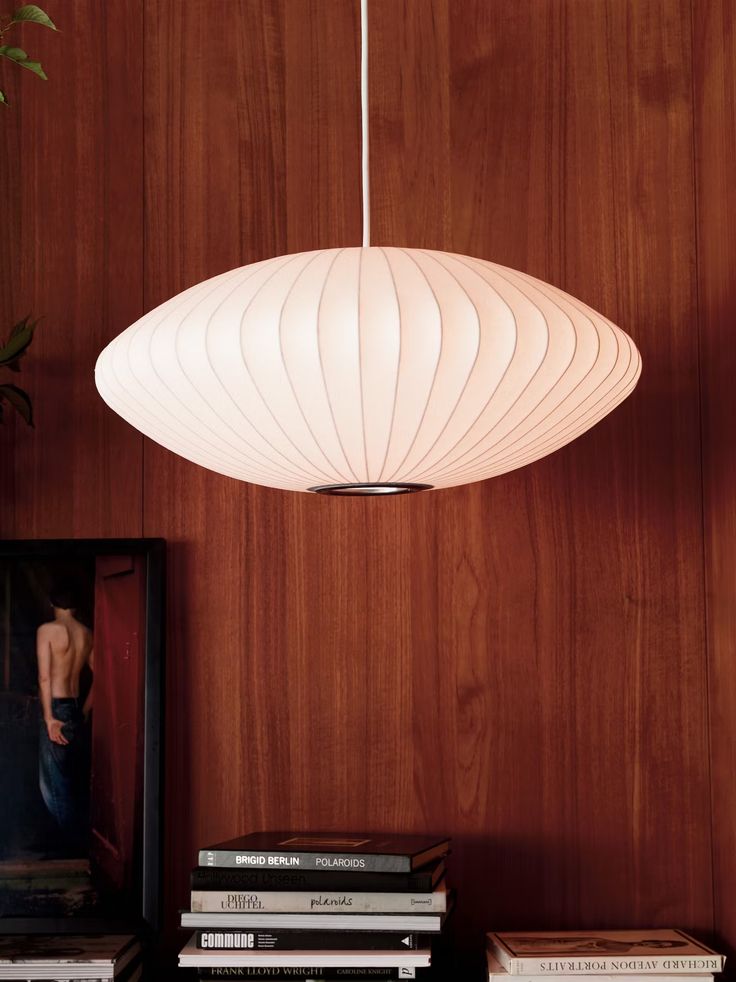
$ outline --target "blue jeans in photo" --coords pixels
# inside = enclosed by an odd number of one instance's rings
[[[44,802],[71,848],[78,850],[81,855],[86,854],[89,822],[89,793],[90,771],[88,726],[83,716],[81,700],[77,698],[52,698],[51,703],[52,716],[63,723],[62,733],[69,744],[63,745],[50,741],[45,724],[42,718],[39,742],[39,785]]]

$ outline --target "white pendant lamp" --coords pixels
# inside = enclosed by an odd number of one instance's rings
[[[322,250],[279,257],[236,269],[194,286],[144,316],[105,347],[96,365],[96,384],[103,399],[128,422],[161,445],[198,464],[240,480],[283,489],[338,494],[393,494],[472,483],[521,467],[565,445],[605,416],[633,390],[642,366],[631,338],[601,315],[560,290],[533,277],[483,260],[434,250],[369,246],[367,67],[367,0],[362,0],[363,247]]]

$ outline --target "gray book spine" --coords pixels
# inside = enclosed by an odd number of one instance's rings
[[[375,913],[442,912],[446,911],[446,894],[444,890],[421,894],[380,892],[352,893],[334,893],[299,891],[275,892],[226,891],[208,891],[191,891],[191,910],[195,912],[250,911],[307,913],[316,912]]]

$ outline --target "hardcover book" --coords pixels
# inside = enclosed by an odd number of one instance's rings
[[[447,908],[446,889],[442,886],[431,893],[404,893],[370,892],[348,893],[297,891],[248,892],[244,891],[191,891],[191,911],[196,912],[249,911],[306,913],[311,912],[380,913],[427,912],[444,912]]]
[[[142,979],[143,967],[139,960],[136,963],[128,966],[118,974],[114,976],[115,982],[138,982]],[[104,978],[87,979],[76,976],[70,977],[62,972],[58,972],[52,979],[44,979],[43,982],[109,982],[109,980]],[[25,982],[38,982],[34,978]],[[3,974],[0,978],[6,978]]]
[[[306,914],[290,913],[272,914],[245,912],[204,913],[185,911],[181,915],[181,926],[186,928],[215,930],[219,931],[231,929],[278,930],[372,931],[432,934],[439,933],[448,915],[443,913],[383,914],[312,913]]]
[[[306,982],[316,982],[316,980],[326,980],[349,979],[353,982],[370,982],[377,979],[394,980],[415,978],[417,973],[414,967],[408,966],[397,968],[322,968],[314,967],[298,967],[282,969],[278,967],[255,970],[248,968],[198,968],[199,979],[203,982],[215,982],[224,977],[249,980],[270,979],[280,982],[290,979],[297,979]]]
[[[661,929],[618,931],[512,932],[492,933],[488,935],[488,944],[494,956],[510,975],[565,975],[673,974],[682,975],[718,972],[723,969],[724,957],[679,930]]]
[[[489,949],[487,955],[488,974],[489,982],[539,982],[540,975],[516,975],[512,978],[509,974],[496,959]],[[640,975],[627,973],[626,982],[671,982],[671,976],[663,974],[655,975]],[[677,982],[712,982],[713,974],[693,973],[691,974],[677,974]],[[581,982],[578,974],[554,974],[554,982]],[[621,982],[620,975],[611,974],[603,975],[598,974],[595,978],[596,982]]]
[[[259,832],[211,846],[199,851],[199,866],[228,867],[302,869],[329,871],[375,872],[407,873],[417,869],[447,854],[449,850],[449,839],[427,836],[415,836],[333,833]]]
[[[191,873],[191,890],[205,890],[300,891],[346,891],[431,892],[444,878],[446,871],[445,861],[441,859],[432,864],[410,873],[383,873],[313,870],[295,869],[196,867]]]
[[[428,945],[421,935],[384,932],[278,931],[218,931],[211,930],[196,932],[195,941],[198,948],[210,950],[215,949],[285,950],[306,949],[343,949],[414,950]]]
[[[409,951],[378,951],[369,949],[361,950],[299,950],[271,952],[267,951],[239,950],[204,951],[196,945],[196,937],[192,937],[179,954],[179,967],[233,968],[238,967],[260,970],[269,967],[284,969],[289,968],[303,969],[308,966],[321,969],[332,968],[338,970],[353,969],[342,974],[354,975],[377,968],[390,969],[426,967],[430,964],[430,950],[426,948]]]
[[[123,970],[140,952],[140,946],[133,936],[111,935],[0,935],[0,979],[44,980],[67,979],[91,980],[98,979],[108,980],[118,977]]]
[[[143,967],[139,962],[137,965],[128,967],[120,974],[115,976],[115,982],[119,979],[123,982],[138,982],[142,979]],[[42,982],[109,982],[109,979],[99,978],[94,979],[80,978],[76,976],[71,977],[58,971],[58,974],[51,979],[43,979]],[[32,980],[25,980],[25,982],[38,982],[34,979]],[[0,974],[0,978],[7,978],[9,977]]]

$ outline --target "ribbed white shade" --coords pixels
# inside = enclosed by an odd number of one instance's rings
[[[640,355],[630,338],[604,317],[562,291],[529,275],[482,260],[432,250],[373,247],[323,250],[284,256],[236,269],[192,287],[147,314],[110,343],[96,362],[96,384],[104,400],[132,425],[163,446],[204,467],[252,483],[302,491],[325,485],[420,484],[439,488],[478,481],[521,467],[565,445],[605,416],[632,391],[641,371]]]

